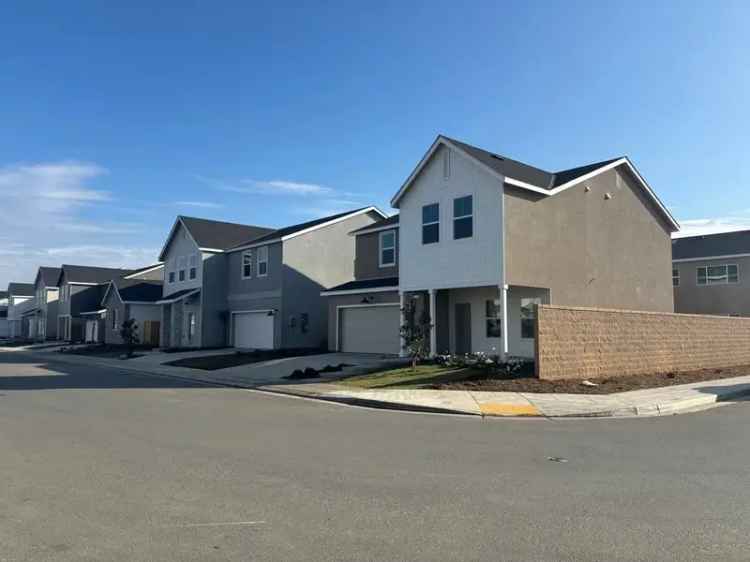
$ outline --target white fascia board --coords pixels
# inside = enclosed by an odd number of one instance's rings
[[[675,263],[691,262],[700,261],[721,260],[750,257],[750,253],[743,253],[741,254],[735,254],[712,256],[705,256],[701,257],[687,258],[673,259],[672,262]]]
[[[158,301],[154,304],[170,304],[186,298],[195,294],[201,290],[199,287],[193,290],[176,298],[166,298]]]
[[[94,311],[83,312],[78,315],[82,316],[89,316],[100,315],[106,312],[107,310],[106,308]]]
[[[79,282],[65,282],[69,285],[84,286],[95,286],[103,284],[104,283],[99,283]]]
[[[160,268],[164,268],[164,263],[159,264],[147,269],[137,271],[133,273],[123,276],[123,279],[137,279],[139,275],[142,275],[156,270]]]
[[[114,287],[117,294],[117,290],[116,287],[112,281],[111,280],[100,302],[100,306],[104,306],[107,299],[109,293],[113,286]],[[119,295],[118,293],[118,297],[119,299]]]
[[[178,216],[174,223],[159,255],[159,261],[164,262],[165,254],[169,244],[171,241],[176,231],[178,226],[180,225],[184,228],[191,240],[195,246],[202,250],[182,220],[182,216]],[[221,250],[205,250],[208,251],[214,251],[221,252]]]
[[[209,248],[199,247],[200,252],[217,253],[222,253],[225,251],[221,249]]]
[[[371,293],[394,292],[398,292],[400,286],[396,285],[391,286],[366,289],[360,289],[335,291],[321,291],[321,296],[336,296],[343,295],[364,294]]]
[[[439,134],[431,146],[391,201],[391,206],[398,209],[398,203],[418,175],[430,159],[440,145],[445,145],[453,150],[462,154],[467,157],[491,175],[502,182],[506,179],[504,176],[474,157],[463,149],[459,147],[446,138]]]

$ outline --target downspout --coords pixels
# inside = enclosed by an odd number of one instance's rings
[[[508,301],[507,296],[508,290],[508,286],[506,282],[506,232],[505,209],[505,182],[501,183],[501,197],[500,201],[501,213],[501,226],[500,237],[501,241],[500,245],[501,249],[500,272],[501,312],[502,316],[502,325],[501,329],[502,341],[502,356],[503,360],[507,358],[509,351],[508,324]]]

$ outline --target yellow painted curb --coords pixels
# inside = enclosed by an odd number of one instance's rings
[[[519,404],[497,403],[488,402],[488,403],[480,404],[480,410],[483,415],[496,416],[536,416],[540,415],[539,409],[529,404]]]

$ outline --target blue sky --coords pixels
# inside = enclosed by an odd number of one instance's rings
[[[153,261],[177,213],[277,227],[372,202],[383,208],[439,132],[546,169],[561,169],[627,154],[689,233],[750,226],[748,159],[750,120],[750,41],[743,25],[750,19],[750,2],[479,2],[463,4],[452,2],[56,2],[4,2],[0,16],[0,193],[6,209],[0,215],[0,288],[9,280],[28,280],[39,264],[88,263],[117,266],[140,265]]]

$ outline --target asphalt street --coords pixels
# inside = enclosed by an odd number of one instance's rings
[[[103,369],[39,362],[17,353],[0,353],[0,561],[41,560],[244,560],[315,561],[488,560],[749,560],[750,552],[750,402],[741,402],[694,414],[650,419],[586,420],[493,420],[363,409],[241,390],[206,386]]]

